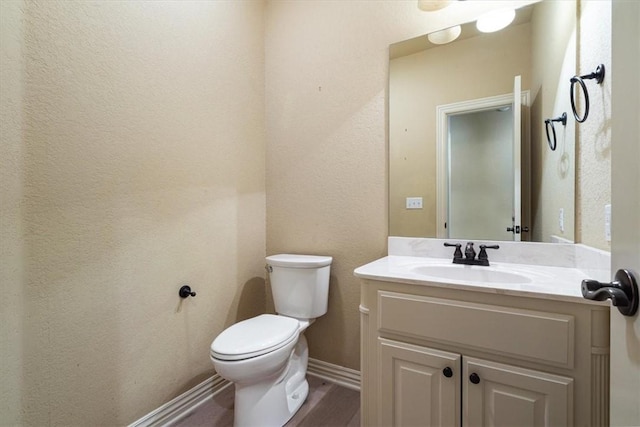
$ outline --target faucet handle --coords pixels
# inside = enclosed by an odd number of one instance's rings
[[[451,243],[445,242],[444,245],[446,247],[454,247],[456,248],[454,252],[454,260],[457,259],[462,259],[463,255],[462,257],[461,244],[459,243]]]
[[[478,247],[480,247],[480,252],[478,256],[478,259],[483,260],[488,260],[488,255],[487,257],[486,249],[499,249],[499,245],[495,244],[496,245],[488,245],[482,244]]]
[[[489,245],[481,244],[479,246],[481,250],[484,249],[499,249],[499,245],[497,244],[493,245]]]

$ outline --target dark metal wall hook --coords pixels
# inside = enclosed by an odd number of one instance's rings
[[[589,112],[589,95],[584,80],[595,79],[599,85],[603,82],[605,74],[605,65],[600,63],[594,72],[580,76],[576,75],[570,79],[571,84],[570,87],[570,99],[573,113],[577,122],[582,123],[587,119]],[[574,94],[574,87],[577,82],[580,85],[585,99],[585,107],[583,116],[581,118],[577,111]]]
[[[561,122],[563,126],[566,126],[567,116],[566,112],[563,112],[561,116],[551,119],[545,119],[545,128],[547,140],[549,146],[552,151],[555,151],[557,144],[557,140],[556,133],[554,125],[554,122]],[[553,137],[553,142],[550,137],[549,128],[550,126],[552,131]]]
[[[190,297],[188,296],[195,297],[196,296],[196,292],[192,291],[192,290],[189,285],[183,285],[179,290],[179,295],[181,298],[185,298]]]

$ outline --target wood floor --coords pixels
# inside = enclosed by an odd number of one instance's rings
[[[300,409],[286,425],[286,427],[356,427],[360,425],[360,397],[359,392],[334,384],[312,376],[307,376],[310,388],[308,397]],[[210,401],[202,405],[185,418],[172,425],[172,427],[197,427],[204,426],[233,427],[233,411],[234,389],[231,385],[218,394]]]

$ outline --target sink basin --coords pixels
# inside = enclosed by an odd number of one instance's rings
[[[422,265],[411,268],[412,272],[418,274],[438,279],[449,281],[459,281],[481,283],[530,283],[533,281],[531,278],[521,274],[499,270],[490,267],[478,266],[452,265]]]

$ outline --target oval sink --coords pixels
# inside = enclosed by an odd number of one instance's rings
[[[428,265],[416,266],[411,269],[414,273],[434,278],[451,281],[457,281],[491,283],[531,283],[533,280],[527,276],[516,273],[493,269],[492,267],[456,265],[451,265]]]

